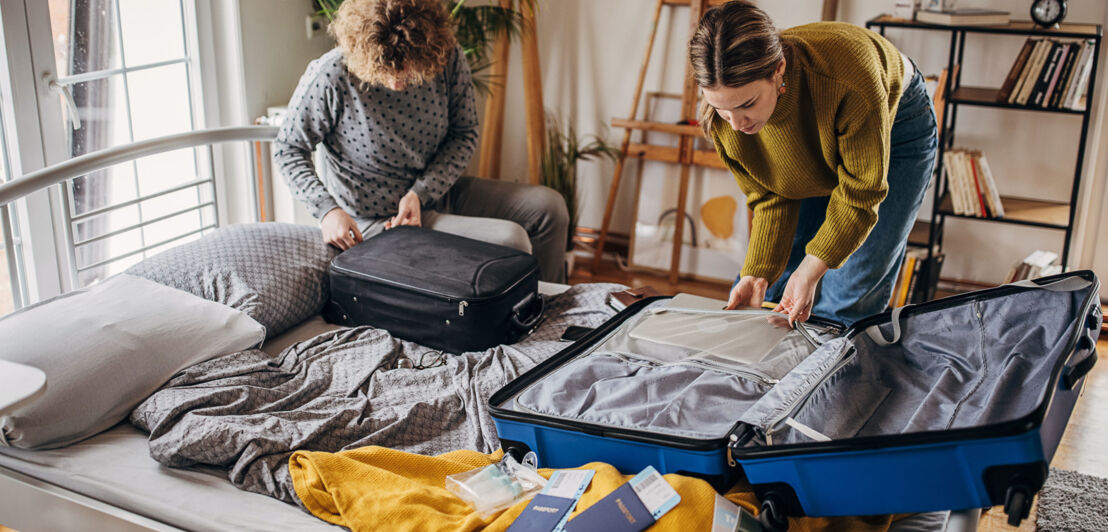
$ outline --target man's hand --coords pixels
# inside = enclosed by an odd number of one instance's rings
[[[772,311],[787,314],[790,326],[797,322],[803,322],[809,319],[819,281],[828,269],[828,265],[820,259],[812,255],[807,255],[789,278],[779,303]]]
[[[747,276],[743,276],[731,291],[727,306],[726,305],[725,310],[733,310],[737,308],[747,306],[760,307],[764,299],[765,293],[768,287],[768,283],[766,279],[759,277]]]
[[[386,230],[397,226],[408,225],[419,227],[421,224],[421,203],[419,198],[414,191],[408,191],[400,200],[398,206],[398,214],[386,221],[385,226]]]
[[[321,227],[324,241],[344,251],[363,240],[361,233],[352,217],[340,208],[334,208],[326,213],[321,221]]]

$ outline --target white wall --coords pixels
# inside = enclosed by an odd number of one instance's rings
[[[617,145],[624,131],[606,127],[611,119],[627,117],[648,34],[654,2],[643,0],[548,0],[540,2],[539,38],[545,105],[575,126],[580,135],[605,131],[608,139]],[[958,119],[956,144],[985,150],[1006,194],[1066,201],[1073,173],[1080,118],[1046,113],[961,107]],[[285,104],[306,64],[334,45],[326,35],[307,40],[303,17],[311,12],[310,0],[239,0],[244,95],[239,109],[223,116],[223,124],[244,123],[264,113],[267,106]],[[1062,232],[959,219],[948,219],[945,241],[948,257],[943,276],[997,283],[1013,264],[1035,248],[1061,250]],[[1091,126],[1078,219],[1078,230],[1089,228],[1074,237],[1071,262],[1086,267],[1094,265],[1108,276],[1108,257],[1095,244],[1108,235],[1108,216],[1099,216],[1108,206],[1103,176],[1108,169],[1103,145],[1108,135],[1099,135],[1103,121],[1099,112]],[[680,93],[688,28],[685,9],[665,8],[644,90]],[[507,86],[508,94],[501,175],[507,180],[527,180],[523,89],[519,46],[512,48]],[[1020,37],[970,35],[962,81],[967,85],[999,86],[1024,40]],[[942,33],[890,29],[886,36],[918,62],[924,73],[937,73],[946,64],[948,39]],[[613,171],[612,162],[582,162],[582,226],[599,227]],[[819,20],[822,0],[760,1],[781,28]],[[631,233],[637,165],[627,164],[611,230],[626,234]],[[891,11],[894,0],[840,0],[839,20],[860,24],[882,12]],[[1108,4],[1099,0],[1070,0],[1067,22],[1106,23]],[[1025,19],[1027,3],[1008,0],[961,0],[960,5],[1011,10],[1015,19]],[[663,163],[648,163],[646,170],[667,172]],[[1106,94],[1102,64],[1098,93]]]
[[[246,112],[250,120],[265,114],[267,106],[286,105],[300,77],[309,62],[332,48],[335,43],[323,32],[317,32],[314,38],[309,39],[306,31],[305,17],[313,13],[310,0],[239,0],[242,35],[242,51],[245,71],[244,82],[246,94]]]
[[[626,117],[646,42],[654,3],[642,0],[559,0],[541,3],[539,36],[545,105],[573,123],[580,134],[599,132],[613,118]],[[957,145],[984,149],[1005,194],[1068,201],[1068,186],[1073,176],[1081,118],[1046,113],[961,107],[958,118]],[[988,222],[948,219],[945,241],[948,256],[943,276],[999,283],[1012,264],[1037,248],[1061,250],[1062,232],[1013,226]],[[674,17],[663,15],[645,89],[680,93],[688,28],[684,9],[678,8]],[[1016,36],[968,36],[962,82],[969,85],[999,86],[1025,38]],[[508,85],[509,92],[502,175],[526,180],[525,124],[519,47],[513,48]],[[888,30],[888,38],[917,61],[924,72],[937,74],[946,63],[949,38],[938,32]],[[599,228],[613,168],[610,162],[585,162],[580,167],[583,199],[581,225]],[[819,20],[822,10],[821,0],[760,1],[781,28]],[[891,11],[894,0],[840,0],[839,20],[861,24],[878,14]],[[635,165],[630,163],[625,171],[611,230],[629,234],[633,209]],[[1108,7],[1101,0],[1070,0],[1067,22],[1105,23]],[[1004,0],[961,0],[960,5],[1011,10],[1015,19],[1026,19],[1027,2]],[[1091,125],[1084,183],[1104,172],[1095,172],[1100,119]],[[1095,248],[1080,249],[1087,239],[1075,237],[1071,262],[1090,266]],[[1100,186],[1083,186],[1082,199],[1099,198],[1091,214],[1099,213]],[[623,130],[609,129],[606,137],[618,145]],[[1088,223],[1094,231],[1100,218],[1096,218]],[[1103,66],[1098,84],[1103,91]]]

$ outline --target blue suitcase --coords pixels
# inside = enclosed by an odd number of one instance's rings
[[[762,501],[764,521],[782,526],[786,515],[842,516],[972,509],[1003,504],[1012,525],[1027,517],[1033,495],[1042,487],[1052,458],[1088,373],[1096,360],[1095,346],[1102,320],[1098,298],[1099,282],[1091,271],[1078,271],[961,295],[884,312],[843,329],[816,319],[794,330],[774,326],[763,315],[669,307],[668,297],[633,304],[574,344],[508,384],[490,398],[490,408],[503,448],[509,452],[536,451],[542,467],[575,467],[591,461],[606,462],[629,474],[651,464],[663,473],[681,473],[705,478],[722,490],[744,475]],[[710,339],[738,337],[737,344]]]

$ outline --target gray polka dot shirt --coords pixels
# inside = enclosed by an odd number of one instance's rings
[[[396,215],[399,200],[410,190],[416,193],[425,207],[432,204],[448,191],[467,166],[476,148],[478,121],[469,66],[460,49],[456,49],[443,71],[433,79],[401,91],[373,85],[365,85],[345,68],[341,49],[336,48],[312,62],[299,81],[274,144],[275,158],[292,191],[317,220],[337,206],[356,218],[377,218]],[[322,169],[315,168],[310,155],[318,144],[322,151]]]

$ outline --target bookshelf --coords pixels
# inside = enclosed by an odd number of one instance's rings
[[[1061,264],[1068,265],[1076,207],[1084,166],[1102,32],[1100,24],[1064,24],[1052,29],[1042,28],[1029,21],[1013,21],[1005,25],[985,26],[968,26],[927,24],[883,15],[867,21],[866,27],[883,35],[888,27],[949,33],[947,71],[955,74],[946,77],[944,90],[947,97],[940,115],[940,149],[944,151],[953,149],[959,106],[971,106],[1070,115],[1080,119],[1080,138],[1077,146],[1075,170],[1070,186],[1069,202],[1053,202],[1001,195],[1005,213],[1004,217],[984,217],[956,214],[950,194],[948,179],[943,171],[943,157],[938,157],[936,163],[937,182],[933,190],[933,204],[930,223],[925,227],[914,228],[910,244],[927,246],[927,258],[920,275],[929,282],[921,294],[922,300],[934,299],[938,276],[930,274],[926,269],[937,263],[934,255],[941,253],[946,218],[961,218],[985,222],[1036,227],[1056,230],[1064,235],[1060,257]],[[1085,108],[1081,110],[1029,106],[996,101],[1000,87],[973,87],[960,85],[961,75],[965,43],[967,34],[990,34],[1089,40],[1093,42],[1093,55]],[[996,178],[1003,183],[1003,175]]]

